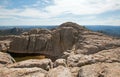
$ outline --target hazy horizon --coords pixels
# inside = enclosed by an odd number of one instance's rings
[[[29,27],[29,26],[60,26],[60,24],[59,25],[0,25],[0,27],[3,27],[3,26],[5,27],[6,26],[6,27],[9,27],[10,26],[10,27],[28,26]],[[98,25],[81,25],[81,26],[120,26],[120,25],[99,25],[99,24]],[[79,24],[80,25],[80,24]]]

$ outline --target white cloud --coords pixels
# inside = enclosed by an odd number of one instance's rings
[[[109,19],[102,22],[102,23],[109,25],[115,25],[120,26],[120,19]],[[110,24],[108,24],[108,23],[109,23]]]
[[[17,13],[18,16],[30,17],[35,18],[46,18],[47,16],[47,14],[46,13],[36,9],[32,8],[27,8],[25,9],[21,12]]]
[[[5,15],[7,16],[0,16],[0,18],[4,19],[3,18],[5,19],[8,18],[6,19],[11,18],[15,18],[13,16],[9,16]]]
[[[2,6],[0,6],[0,9],[4,7]]]
[[[54,0],[54,3],[56,4],[46,7],[46,9],[50,14],[54,16],[55,15],[59,15],[63,13],[71,13],[77,15],[83,15],[94,14],[98,14],[103,13],[108,11],[117,10],[119,9],[120,11],[120,0]]]
[[[50,4],[51,0],[37,0],[36,3],[35,3],[31,6],[36,7],[40,6],[38,7],[43,6]]]
[[[67,20],[67,18],[60,18],[56,19],[57,24],[58,23],[64,21],[62,22],[69,21],[73,21],[84,24],[84,23],[97,24],[103,24],[101,23],[105,24],[108,23],[115,24],[113,23],[118,24],[120,24],[119,21],[120,23],[119,19],[115,20],[111,19],[112,20],[105,20],[100,22],[97,20],[95,20],[97,18],[93,15],[101,14],[105,12],[113,11],[116,10],[120,10],[120,0],[53,0],[54,3],[51,5],[46,6],[41,9],[39,9],[40,6],[38,5],[42,4],[38,1],[37,0],[36,4],[31,5],[35,7],[28,6],[20,9],[21,8],[17,9],[7,9],[3,6],[0,6],[0,18],[11,18],[9,17],[16,19],[17,19],[16,16],[21,17],[23,17],[36,18],[36,22],[38,21],[37,18],[41,18],[45,20],[51,23],[51,22],[55,21],[54,19],[58,17],[63,15],[64,14],[69,14],[81,16],[82,15],[87,16],[89,17],[83,17],[83,21],[75,18],[69,18],[69,16]],[[50,2],[49,0],[43,0],[46,4]],[[52,18],[53,21],[49,21],[48,19]],[[90,19],[94,19],[95,21],[94,21]],[[28,20],[31,21],[33,20]],[[39,21],[42,22],[44,21]],[[20,19],[19,17],[18,19]],[[90,20],[92,21],[89,21]]]
[[[19,10],[17,9],[6,9],[2,7],[1,6],[0,12],[0,16],[4,16],[9,15],[7,16],[11,15],[9,16],[16,15],[17,14]]]
[[[120,20],[116,19],[116,20],[111,19],[103,20],[97,19],[99,20],[85,20],[73,18],[59,18],[45,19],[26,19],[23,18],[19,19],[9,19],[9,23],[8,20],[6,20],[0,21],[0,25],[13,25],[11,26],[16,25],[58,25],[64,22],[66,22],[70,21],[75,22],[81,25],[118,25],[119,27],[120,23]]]
[[[120,8],[120,0],[54,0],[54,5],[50,5],[44,8],[44,10],[47,12],[42,11],[39,9],[27,8],[23,10],[25,11],[19,12],[21,14],[17,14],[21,16],[34,17],[41,18],[54,17],[64,14],[70,13],[74,15],[87,15],[100,14],[108,11],[119,10]],[[37,2],[37,6],[39,3],[40,2]],[[48,0],[44,0],[47,2],[48,2]]]
[[[43,11],[40,9],[28,7],[24,8],[21,12],[21,9],[13,9],[9,10],[5,9],[0,10],[0,15],[7,15],[5,14],[11,15],[15,15],[29,17],[38,17],[36,18],[40,17],[38,18],[54,17],[64,14],[70,13],[74,15],[90,15],[103,13],[108,11],[119,10],[120,10],[120,0],[54,0],[54,5],[50,5],[42,9],[44,9],[44,11]],[[50,1],[46,0],[45,1],[45,3],[47,3]],[[39,0],[37,3],[38,6],[39,2]],[[44,12],[45,11],[47,12]]]

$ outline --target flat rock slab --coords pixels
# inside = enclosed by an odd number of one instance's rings
[[[29,68],[36,67],[41,68],[47,70],[49,70],[52,66],[52,61],[49,59],[40,59],[42,60],[36,59],[30,59],[28,60],[27,60],[15,63],[7,66],[7,67],[12,68]]]
[[[105,50],[103,50],[97,53],[89,55],[85,55],[81,54],[71,55],[67,58],[67,62],[68,66],[77,67],[83,66],[96,63],[101,62],[108,63],[119,62],[120,64],[120,47],[117,48]]]
[[[0,77],[46,77],[47,71],[44,70],[40,68],[0,68]]]
[[[88,65],[81,67],[81,68],[79,72],[78,77],[120,77],[120,63],[98,63],[96,64]]]

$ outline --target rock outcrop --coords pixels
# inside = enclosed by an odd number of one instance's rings
[[[67,64],[66,59],[57,59],[54,63],[54,67],[61,66],[67,67]]]
[[[16,53],[16,55],[20,53],[29,54],[33,54],[43,55],[46,57],[51,59],[42,59],[40,60],[36,59],[32,59],[19,62],[15,63],[14,59],[9,55],[6,53],[0,52],[0,77],[50,77],[120,77],[120,39],[111,37],[97,32],[93,32],[75,23],[69,22],[61,24],[59,27],[50,30],[46,29],[33,29],[27,32],[22,33],[21,35],[0,37],[0,51],[7,51],[12,53]]]
[[[16,35],[15,39],[11,42],[9,51],[11,52],[18,53],[37,53],[53,56],[57,56],[57,57],[62,55],[64,51],[72,49],[73,45],[76,43],[78,36],[79,31],[78,30],[80,29],[77,29],[82,27],[77,24],[76,25],[75,27],[74,24],[75,23],[68,23],[72,25],[71,26],[67,25],[69,26],[65,26],[68,24],[66,23],[65,23],[66,25],[64,26],[63,26],[64,24],[63,24],[59,27],[58,28],[53,30],[41,29],[35,29],[28,32],[23,33],[23,35],[17,36]],[[83,27],[82,29],[84,29]]]
[[[70,51],[68,52],[74,51],[74,53],[79,54],[89,54],[96,53],[102,50],[107,49],[113,48],[115,47],[119,47],[120,45],[120,40],[114,39],[100,33],[90,31],[83,27],[75,23],[68,22],[63,24],[62,24],[57,28],[52,30],[44,29],[34,29],[24,33],[22,35],[18,36],[16,36],[12,42],[11,41],[9,52],[20,53],[37,53],[51,56],[56,57],[60,57],[66,51]]]
[[[118,48],[106,50],[103,50],[97,53],[89,55],[85,55],[81,54],[72,55],[67,58],[67,62],[68,66],[77,67],[78,67],[82,66],[96,63],[101,62],[107,63],[120,62],[120,47]]]
[[[72,74],[68,68],[61,66],[59,66],[55,68],[50,70],[48,73],[47,77],[73,77]]]
[[[4,67],[10,64],[13,64],[15,61],[10,55],[6,53],[0,52],[0,68],[3,67]]]
[[[44,70],[40,68],[35,68],[37,67],[33,68],[0,68],[0,77],[46,77],[47,71]]]
[[[28,60],[27,60],[15,63],[7,66],[9,68],[31,68],[36,67],[41,68],[45,70],[48,70],[52,68],[53,66],[52,61],[49,59],[40,59],[42,60],[34,59],[30,59]]]
[[[8,40],[2,40],[4,41],[0,41],[0,51],[7,51],[9,48],[10,42],[12,41]]]
[[[98,64],[87,65],[82,67],[79,71],[78,77],[119,77],[120,75],[120,63],[96,63]]]

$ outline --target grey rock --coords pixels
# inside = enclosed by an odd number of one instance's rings
[[[12,41],[8,40],[4,40],[0,41],[0,51],[7,51],[9,48],[10,42]]]
[[[61,65],[62,66],[67,67],[66,60],[64,59],[57,59],[54,63],[54,67],[56,67]]]
[[[10,64],[12,64],[16,61],[8,54],[3,52],[0,52],[0,68],[3,67],[4,67]]]
[[[37,53],[47,55],[51,57],[61,58],[60,57],[62,56],[66,58],[69,56],[65,55],[64,56],[64,52],[68,52],[69,50],[69,53],[78,54],[83,54],[88,55],[96,53],[100,51],[108,49],[112,49],[116,47],[120,47],[120,40],[118,39],[113,38],[105,35],[101,33],[95,32],[93,32],[87,29],[86,28],[75,23],[69,22],[68,22],[61,24],[59,27],[52,30],[44,29],[34,29],[24,33],[23,34],[19,36],[15,36],[11,43],[10,42],[10,47],[9,52],[20,53]]]
[[[97,53],[89,55],[78,54],[69,56],[67,59],[67,62],[68,66],[77,67],[78,65],[78,67],[86,65],[95,63],[100,62],[110,63],[115,62],[120,62],[120,47],[117,48],[105,50],[103,50]]]
[[[70,67],[70,70],[73,76],[73,77],[77,77],[79,73],[80,67]]]
[[[0,52],[0,76],[4,77],[8,76],[9,77],[35,77],[33,76],[42,77],[119,77],[120,75],[119,69],[120,65],[120,39],[114,38],[97,32],[93,32],[87,29],[86,28],[75,23],[69,22],[67,22],[62,24],[58,27],[54,29],[50,30],[46,29],[33,29],[27,32],[22,33],[21,35],[15,36],[8,36],[0,37],[0,51],[7,51],[18,54],[21,53],[29,54],[30,53],[41,54],[45,56],[45,57],[49,57],[50,59],[46,59],[39,60],[37,59],[32,59],[15,63],[14,59],[9,55],[5,53]],[[54,64],[52,63],[51,58],[54,62],[55,60]],[[48,73],[45,71],[46,69]]]
[[[96,63],[98,64],[87,65],[80,68],[79,72],[78,77],[119,77],[120,75],[120,63]]]
[[[49,59],[40,59],[42,60],[36,59],[30,59],[28,60],[27,60],[19,62],[12,64],[11,64],[6,67],[11,68],[31,68],[36,67],[41,68],[45,70],[48,70],[52,68],[53,66],[52,61]]]
[[[63,52],[68,50],[72,49],[72,47],[75,43],[77,40],[78,33],[78,29],[76,28],[77,27],[81,28],[82,27],[78,25],[77,24],[75,28],[75,25],[74,27],[70,25],[71,26],[65,27],[67,26],[62,26],[54,30],[40,29],[34,29],[28,32],[24,33],[22,34],[24,35],[16,36],[15,37],[11,43],[10,42],[10,47],[9,52],[20,53],[38,53],[47,55],[55,57],[59,57],[64,54],[63,53]],[[64,23],[67,24],[69,23]]]
[[[73,77],[72,74],[69,69],[63,66],[58,66],[58,67],[51,69],[48,73],[47,77]]]
[[[47,71],[43,70],[44,69],[33,67],[35,68],[0,68],[0,77],[46,77],[47,73]]]

